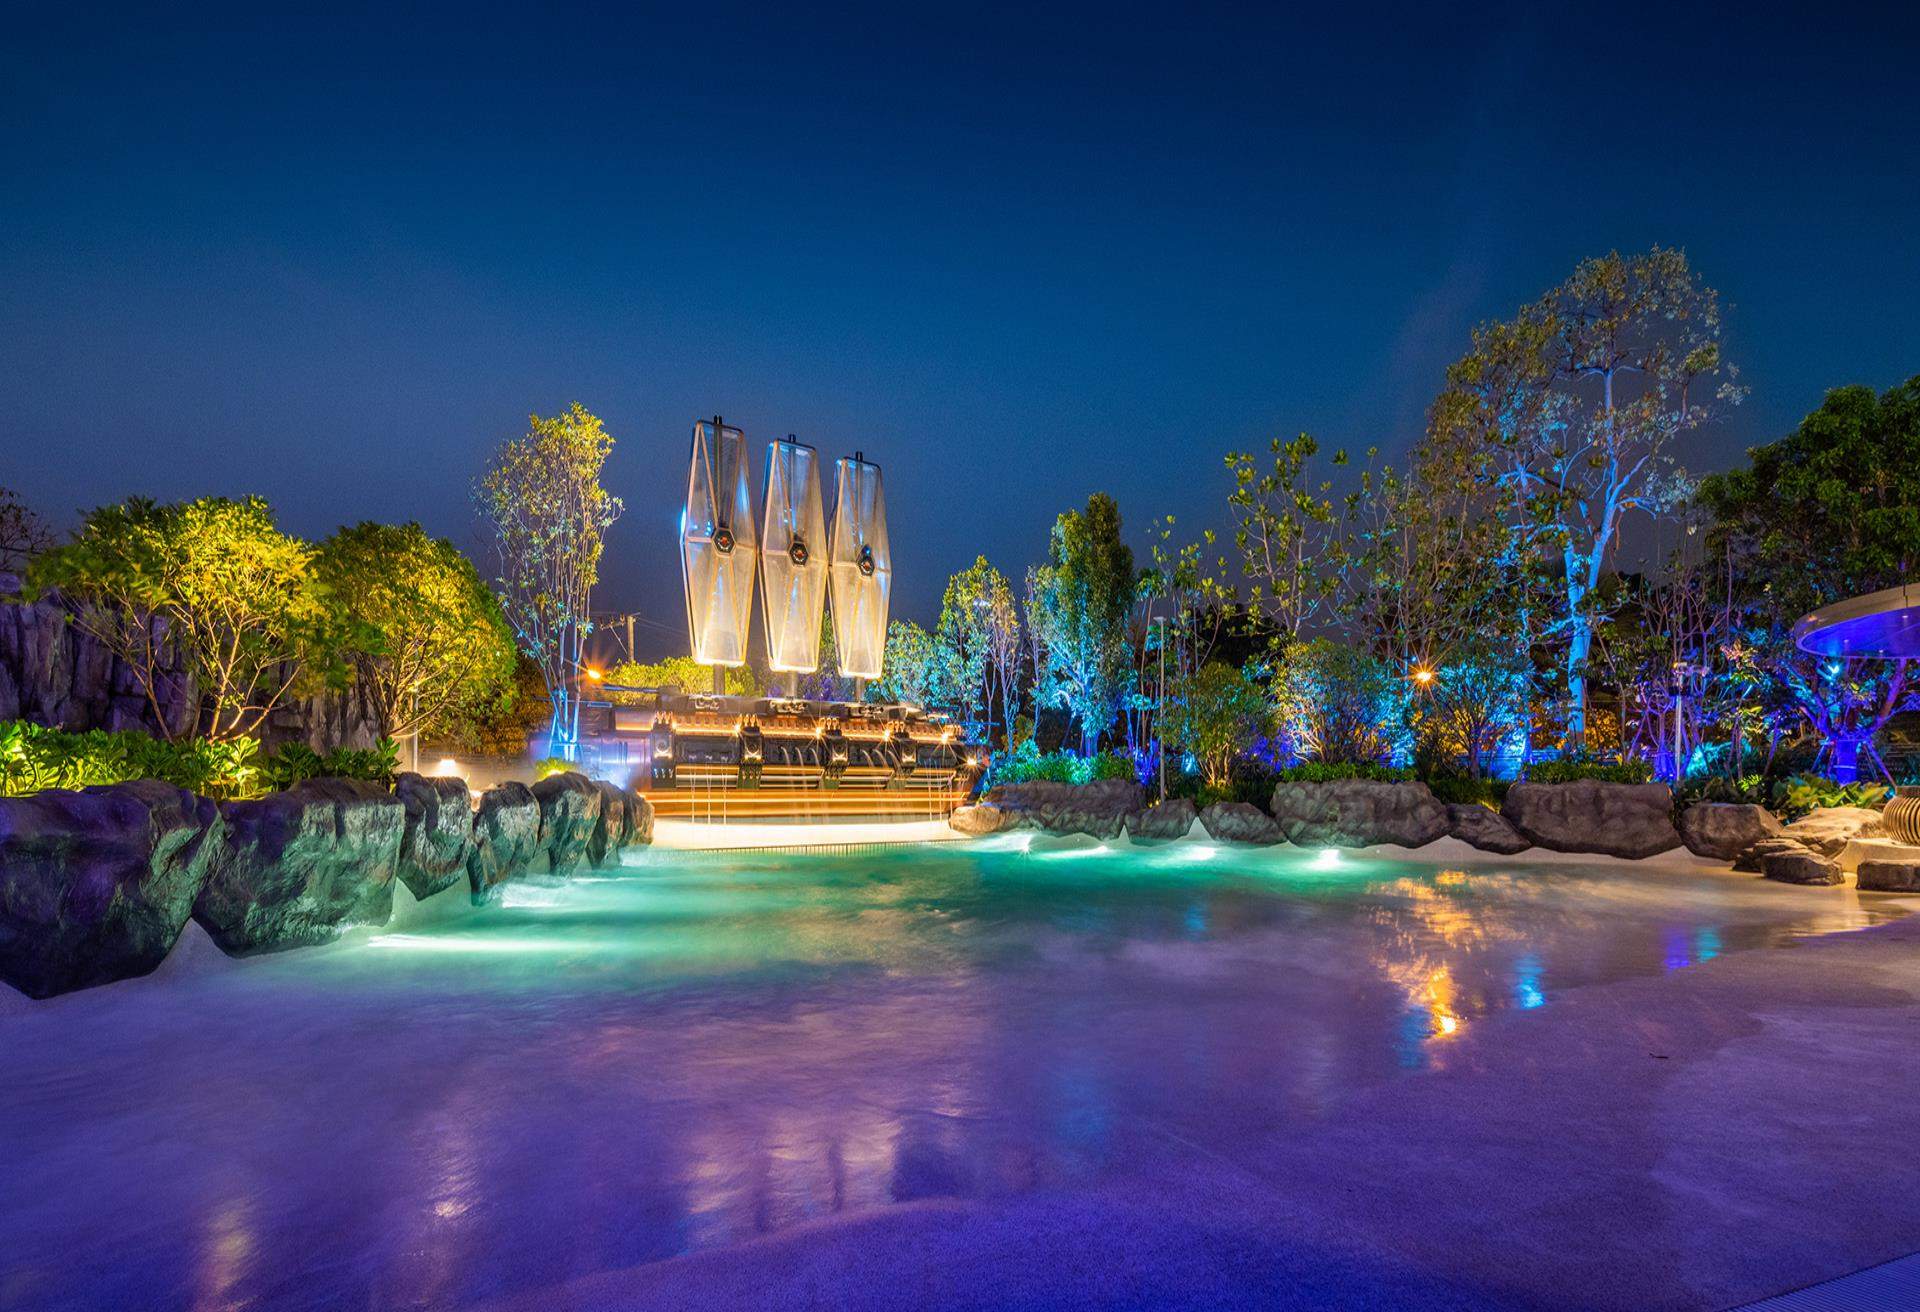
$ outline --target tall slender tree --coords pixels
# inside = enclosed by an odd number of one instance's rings
[[[1095,492],[1083,511],[1068,511],[1059,516],[1052,532],[1048,564],[1038,573],[1038,622],[1044,627],[1049,686],[1079,723],[1083,753],[1091,755],[1111,722],[1129,671],[1128,626],[1138,589],[1132,553],[1121,537],[1121,515],[1111,495]]]

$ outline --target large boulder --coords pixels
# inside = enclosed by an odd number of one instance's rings
[[[488,902],[500,884],[525,872],[540,847],[540,807],[531,790],[519,782],[505,782],[482,793],[474,812],[471,845],[467,867],[472,901],[477,905]]]
[[[322,943],[351,927],[383,925],[389,918],[406,825],[406,806],[383,786],[360,779],[311,779],[263,799],[222,805],[228,833],[192,911],[195,918],[226,953],[237,955]]]
[[[1844,881],[1844,875],[1836,861],[1803,848],[1800,852],[1779,851],[1763,856],[1760,860],[1761,872],[1766,879],[1793,884],[1827,886],[1841,885]]]
[[[464,880],[472,846],[472,801],[466,781],[458,777],[437,777],[404,772],[396,777],[394,793],[404,807],[405,823],[397,875],[416,899],[425,899]]]
[[[1080,833],[1103,839],[1116,837],[1123,831],[1127,815],[1145,806],[1145,790],[1137,781],[1120,779],[1074,784],[1041,781],[1001,785],[989,791],[982,801],[1014,816],[1014,827],[1039,829],[1059,835]]]
[[[1708,858],[1731,861],[1760,841],[1781,834],[1782,824],[1768,809],[1757,805],[1707,802],[1700,802],[1688,807],[1680,814],[1678,828],[1683,842],[1690,852]]]
[[[646,799],[609,781],[596,781],[595,786],[600,796],[599,818],[589,840],[587,853],[589,862],[597,869],[620,864],[620,853],[627,847],[650,843],[652,834],[652,806]]]
[[[1272,845],[1284,841],[1285,836],[1279,825],[1268,815],[1252,804],[1237,802],[1217,802],[1200,811],[1198,818],[1210,837],[1220,842]]]
[[[961,833],[971,836],[983,836],[1018,826],[1018,816],[995,805],[985,803],[959,807],[948,818],[948,825]]]
[[[567,771],[539,780],[531,788],[540,813],[539,848],[549,872],[558,876],[572,875],[590,859],[590,849],[595,831],[601,821],[602,797],[593,781],[578,772]]]
[[[1911,861],[1863,860],[1856,869],[1856,888],[1861,891],[1880,891],[1910,893],[1920,893],[1920,863]]]
[[[1130,837],[1138,841],[1161,841],[1183,838],[1189,833],[1199,814],[1192,801],[1182,798],[1172,798],[1128,814],[1125,819],[1126,830]]]
[[[1289,842],[1310,846],[1361,847],[1384,843],[1417,848],[1448,833],[1447,811],[1425,784],[1414,782],[1385,782],[1355,779],[1323,782],[1285,782],[1275,785],[1271,813]]]
[[[1757,841],[1746,848],[1733,860],[1732,870],[1739,872],[1760,873],[1763,860],[1772,854],[1805,854],[1810,850],[1798,841],[1781,835],[1775,835]]]
[[[1663,785],[1614,783],[1594,779],[1557,784],[1517,783],[1508,792],[1501,811],[1520,834],[1538,846],[1561,852],[1601,854],[1638,860],[1679,847],[1682,840],[1671,819],[1671,792]]]
[[[0,800],[0,979],[36,999],[150,972],[167,956],[185,925],[223,839],[223,822],[216,804],[177,787],[149,780],[70,791],[59,790]]]
[[[1872,809],[1852,807],[1830,807],[1818,809],[1784,827],[1780,832],[1825,857],[1839,856],[1853,839],[1879,837],[1884,833],[1881,812]]]
[[[1532,844],[1507,820],[1497,812],[1485,806],[1470,804],[1447,804],[1448,834],[1478,849],[1499,854],[1514,854],[1528,849]]]

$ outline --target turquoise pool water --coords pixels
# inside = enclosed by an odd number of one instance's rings
[[[1581,987],[1861,926],[1898,910],[1898,903],[1663,867],[1439,863],[1179,844],[1147,850],[1081,844],[1033,850],[995,841],[835,855],[642,853],[614,877],[510,885],[503,906],[323,950],[195,969],[0,1014],[1,1306],[451,1307],[867,1212],[936,1199],[1008,1200],[1125,1182],[1141,1160],[1186,1152],[1231,1156],[1239,1144],[1336,1116],[1355,1090],[1448,1064],[1497,1012],[1543,1011]]]

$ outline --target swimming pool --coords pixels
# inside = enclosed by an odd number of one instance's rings
[[[0,1153],[10,1184],[0,1202],[0,1306],[453,1306],[830,1222],[838,1217],[941,1200],[1017,1200],[1127,1184],[1145,1160],[1218,1155],[1336,1119],[1361,1089],[1442,1068],[1498,1012],[1543,1011],[1583,988],[1870,924],[1902,906],[1844,889],[1796,889],[1670,863],[1457,861],[1176,844],[1154,848],[1000,837],[976,843],[838,854],[641,852],[613,877],[508,885],[503,906],[316,951],[197,968],[0,1013]]]

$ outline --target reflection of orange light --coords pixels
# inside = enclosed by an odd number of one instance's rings
[[[1454,988],[1447,967],[1441,966],[1428,976],[1425,988],[1427,1006],[1437,1037],[1450,1037],[1459,1031],[1462,1021],[1453,1004]]]

